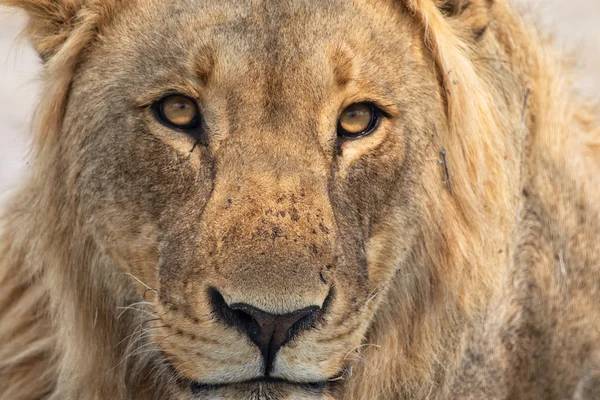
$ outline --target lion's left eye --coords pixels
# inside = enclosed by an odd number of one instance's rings
[[[183,95],[172,95],[164,98],[155,103],[154,106],[158,119],[165,124],[171,127],[179,129],[188,130],[195,128],[200,124],[200,117],[199,108],[195,101]]]
[[[343,110],[338,122],[338,136],[348,138],[355,138],[367,135],[374,131],[377,126],[379,117],[376,107],[370,103],[355,103]]]

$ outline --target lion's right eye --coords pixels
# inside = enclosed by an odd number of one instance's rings
[[[375,130],[379,122],[377,109],[372,103],[355,103],[343,110],[338,122],[338,136],[353,139],[361,137],[369,134]]]
[[[157,118],[166,125],[173,128],[186,130],[193,129],[199,126],[201,120],[198,106],[194,100],[182,95],[170,95],[160,100],[153,105]]]

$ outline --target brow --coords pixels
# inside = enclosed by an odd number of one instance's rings
[[[354,56],[352,55],[346,50],[340,47],[336,47],[333,51],[330,57],[332,65],[334,66],[333,75],[334,73],[334,80],[339,87],[344,87],[350,84],[355,78],[355,74],[354,61],[353,63]]]

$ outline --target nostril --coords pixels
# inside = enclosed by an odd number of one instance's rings
[[[246,334],[257,346],[261,351],[265,364],[265,373],[269,374],[274,357],[279,349],[302,331],[312,328],[322,310],[319,306],[308,307],[285,314],[274,314],[266,312],[255,307],[244,303],[237,303],[230,306],[225,302],[221,294],[213,288],[211,295],[214,309],[217,315],[227,324],[235,327]]]
[[[259,329],[251,315],[241,310],[234,310],[226,303],[222,295],[215,289],[210,289],[209,294],[211,299],[212,307],[216,316],[226,324],[237,328],[245,332]]]
[[[291,313],[299,313],[295,316],[299,317],[287,329],[285,333],[286,337],[283,344],[294,338],[296,335],[305,330],[311,329],[314,325],[318,317],[321,313],[321,308],[317,307],[310,307]]]

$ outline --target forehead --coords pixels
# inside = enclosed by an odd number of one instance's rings
[[[286,85],[301,90],[303,84],[310,82],[312,88],[317,80],[354,78],[358,75],[367,76],[384,75],[392,56],[396,63],[412,46],[406,27],[411,21],[403,15],[393,1],[379,0],[352,1],[348,0],[221,0],[217,1],[189,0],[170,2],[159,0],[136,0],[121,14],[114,30],[107,35],[106,42],[119,42],[119,46],[108,45],[110,57],[118,57],[129,76],[143,76],[145,81],[183,77],[219,80],[233,85],[257,83],[285,76]]]
[[[361,37],[377,30],[390,32],[391,23],[395,23],[393,0],[345,0],[191,0],[183,0],[175,2],[167,2],[160,0],[138,0],[130,10],[131,14],[127,17],[127,25],[142,33],[164,35],[168,37],[178,36],[179,40],[195,37],[194,41],[209,37],[216,41],[227,40],[221,45],[253,45],[255,50],[272,50],[276,44],[292,46],[296,46],[310,38],[314,45],[320,45],[331,39],[344,37],[350,41],[355,37]]]

